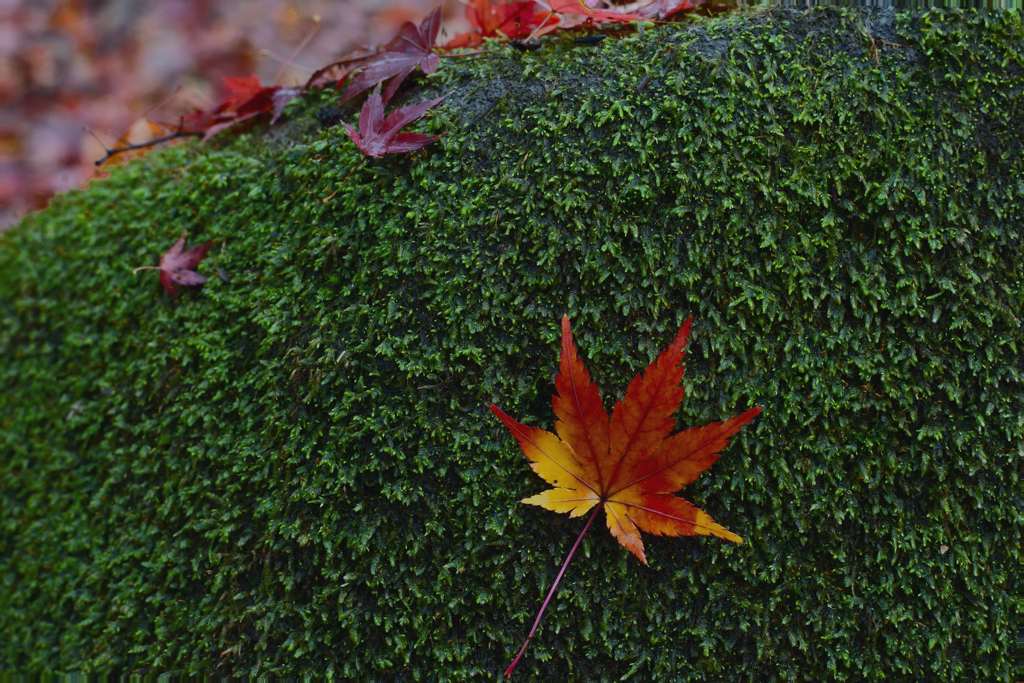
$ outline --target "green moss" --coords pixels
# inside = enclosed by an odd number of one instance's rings
[[[409,98],[450,94],[425,128],[446,134],[441,142],[412,158],[362,159],[341,128],[316,122],[326,94],[296,104],[284,128],[156,153],[30,217],[0,242],[0,668],[456,679],[497,676],[515,650],[580,523],[516,502],[543,487],[486,406],[491,400],[530,423],[549,426],[560,314],[568,310],[594,375],[611,400],[669,338],[685,315],[695,315],[681,424],[704,423],[761,403],[766,411],[686,495],[748,540],[742,547],[706,539],[648,539],[650,567],[642,567],[601,529],[588,538],[520,671],[539,679],[1019,679],[1021,623],[1024,257],[1024,27],[1018,15],[933,14],[890,21],[820,9],[803,15],[773,11],[653,29],[583,48],[560,41],[531,54],[498,47],[486,57],[448,61]],[[183,230],[218,243],[201,267],[211,282],[173,302],[161,295],[153,273],[132,274],[131,267],[152,263]]]

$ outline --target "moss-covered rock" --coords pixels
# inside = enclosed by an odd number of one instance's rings
[[[601,530],[587,539],[519,672],[538,679],[613,680],[906,678],[997,680],[1020,678],[1024,391],[1024,29],[1019,15],[936,14],[869,18],[822,9],[801,15],[773,11],[646,30],[584,47],[559,39],[535,53],[494,46],[486,56],[449,60],[407,98],[450,95],[426,127],[446,136],[414,157],[364,160],[332,118],[327,94],[295,103],[283,128],[159,152],[55,203],[0,239],[0,668],[196,672],[418,679],[496,677],[516,647],[581,522],[516,503],[542,486],[486,406],[492,399],[532,424],[548,425],[560,314],[570,312],[581,348],[607,397],[617,396],[689,313],[695,316],[681,424],[705,423],[760,403],[766,412],[686,494],[748,540],[740,547],[709,539],[648,539],[650,567],[642,567]],[[218,244],[201,266],[212,281],[172,302],[160,293],[154,273],[132,274],[132,267],[154,262],[182,231]]]

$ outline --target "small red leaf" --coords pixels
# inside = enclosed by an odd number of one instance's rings
[[[395,37],[377,53],[365,59],[360,66],[361,70],[350,81],[342,96],[343,102],[348,100],[384,81],[390,80],[384,92],[383,101],[388,102],[401,84],[417,67],[427,74],[431,73],[437,69],[440,59],[433,49],[440,27],[440,9],[435,9],[418,27],[410,22],[406,22]]]
[[[208,242],[185,249],[187,234],[183,234],[161,257],[158,269],[160,273],[160,282],[167,294],[173,297],[177,294],[176,285],[195,287],[200,286],[206,282],[206,277],[194,270],[206,255],[212,243]]]
[[[420,118],[430,109],[438,104],[443,98],[428,100],[392,111],[385,119],[384,108],[379,85],[365,101],[360,114],[358,130],[346,124],[347,133],[359,149],[367,156],[380,157],[389,154],[407,153],[424,147],[437,139],[436,136],[417,133],[402,133],[400,129]]]

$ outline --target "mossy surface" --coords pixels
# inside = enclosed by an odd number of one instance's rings
[[[495,678],[515,651],[581,522],[516,502],[544,487],[487,407],[492,400],[530,424],[550,427],[559,316],[570,313],[581,350],[609,401],[665,345],[684,316],[695,316],[680,424],[704,424],[760,403],[765,414],[739,435],[712,471],[683,493],[748,542],[647,538],[649,567],[641,566],[598,527],[585,542],[518,673],[536,680],[1021,679],[1024,410],[1024,28],[1018,15],[933,14],[872,19],[818,9],[804,15],[775,11],[651,29],[582,48],[560,40],[534,53],[498,48],[486,57],[447,60],[407,98],[450,94],[423,129],[444,133],[443,141],[415,156],[366,161],[331,119],[326,94],[296,102],[284,127],[155,153],[32,216],[0,242],[0,669],[174,672],[419,679]],[[183,231],[218,244],[201,266],[210,283],[171,302],[137,265],[151,264]]]

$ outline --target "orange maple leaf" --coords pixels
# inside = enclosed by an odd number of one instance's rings
[[[577,517],[592,511],[538,614],[530,634],[505,675],[510,676],[526,648],[573,554],[600,509],[605,510],[608,529],[621,545],[647,564],[640,531],[667,536],[713,535],[739,544],[743,540],[691,503],[672,494],[689,484],[716,461],[732,436],[762,412],[760,407],[751,408],[732,418],[672,434],[675,424],[674,416],[682,400],[683,355],[693,319],[686,319],[672,343],[645,371],[630,382],[625,395],[608,416],[597,386],[591,379],[576,350],[567,316],[563,316],[560,366],[553,401],[556,434],[520,423],[495,405],[490,407],[519,443],[533,470],[553,487],[521,502]]]

